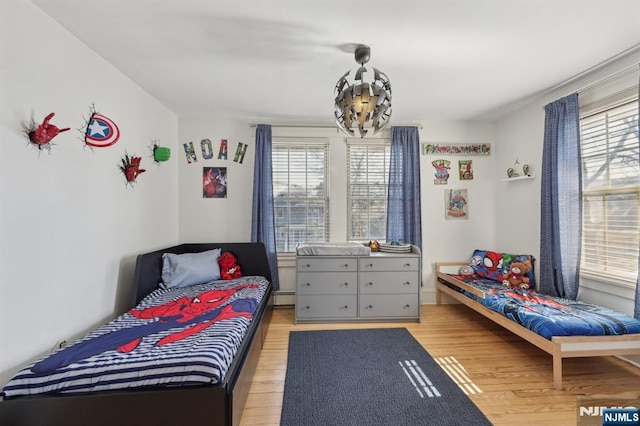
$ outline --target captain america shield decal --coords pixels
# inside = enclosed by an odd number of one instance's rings
[[[120,134],[118,127],[112,120],[105,116],[97,113],[93,113],[88,123],[85,135],[85,144],[95,147],[107,147],[113,145],[118,141]]]

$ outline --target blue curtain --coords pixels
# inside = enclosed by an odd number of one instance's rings
[[[272,172],[272,140],[271,125],[257,125],[255,147],[256,151],[254,173],[251,242],[261,242],[265,245],[271,273],[272,282],[274,290],[279,290],[276,245]]]
[[[575,93],[545,106],[545,121],[541,185],[541,235],[540,258],[540,292],[575,300],[578,294],[579,278],[579,265],[581,253],[582,215],[582,187],[578,95]]]
[[[634,317],[640,319],[640,257],[639,255],[638,264],[638,275],[636,285],[635,304],[634,313]],[[640,78],[639,76],[638,101],[639,112],[638,121],[638,139],[639,157],[640,155]],[[640,163],[640,157],[639,160]]]
[[[421,211],[420,182],[420,147],[419,136],[417,127],[392,127],[387,213],[387,227],[386,236],[387,242],[397,241],[415,245],[422,249]]]

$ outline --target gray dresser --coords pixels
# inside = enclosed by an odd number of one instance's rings
[[[296,256],[297,279],[296,298],[296,322],[371,321],[420,321],[420,311],[421,255],[419,249],[413,245],[411,253],[386,253],[378,252],[363,256]]]

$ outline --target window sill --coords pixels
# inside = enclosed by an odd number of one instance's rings
[[[609,275],[600,274],[592,272],[581,270],[579,274],[580,278],[584,278],[589,280],[621,287],[626,288],[635,288],[636,282],[629,278],[617,277],[613,277]]]
[[[635,283],[621,278],[617,279],[586,272],[580,272],[580,286],[592,290],[614,295],[633,300],[635,296]]]

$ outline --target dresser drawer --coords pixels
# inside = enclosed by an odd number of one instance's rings
[[[405,293],[418,294],[419,289],[418,274],[413,271],[399,272],[364,272],[360,273],[359,290],[361,294],[390,294]]]
[[[314,257],[304,258],[302,257],[297,259],[297,271],[301,272],[344,271],[357,271],[357,258],[340,257],[334,258],[322,258]]]
[[[369,271],[418,271],[420,259],[417,257],[392,257],[380,258],[370,257],[368,258],[360,258],[359,263],[360,271],[368,272]]]
[[[297,292],[302,295],[309,294],[309,295],[326,294],[357,294],[357,289],[358,277],[357,272],[299,272],[297,278]]]
[[[359,313],[360,317],[410,317],[414,318],[419,316],[419,299],[417,294],[412,295],[408,294],[388,295],[369,295],[360,295],[360,304]]]
[[[301,295],[297,297],[296,308],[296,317],[301,319],[322,318],[356,318],[358,313],[357,308],[357,295]]]

